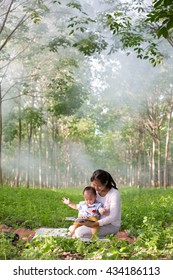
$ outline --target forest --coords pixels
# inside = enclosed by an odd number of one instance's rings
[[[52,0],[0,0],[0,184],[14,187],[23,186],[27,188],[61,188],[86,186],[94,169],[102,168],[110,172],[119,186],[142,187],[162,187],[167,188],[173,186],[173,78],[173,62],[172,58],[173,42],[173,4],[171,0],[136,0],[132,1],[98,0],[94,1],[88,0],[64,0],[60,1]]]

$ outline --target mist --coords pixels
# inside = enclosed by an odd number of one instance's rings
[[[22,97],[23,107],[29,106],[35,109],[39,109],[43,107],[41,102],[42,96],[50,85],[50,81],[57,78],[56,73],[58,64],[62,58],[70,57],[78,60],[78,67],[60,70],[65,73],[73,73],[73,77],[87,93],[86,99],[73,116],[57,116],[51,115],[47,117],[50,112],[47,105],[43,110],[43,120],[48,123],[45,129],[45,122],[40,130],[40,126],[34,128],[29,132],[30,126],[22,119],[23,130],[21,138],[20,157],[20,162],[18,162],[19,145],[18,140],[18,117],[14,121],[14,132],[7,136],[4,127],[3,144],[3,168],[6,182],[15,185],[11,177],[16,177],[18,164],[20,169],[20,184],[25,185],[28,167],[31,175],[30,184],[34,186],[47,187],[56,187],[79,186],[83,187],[89,183],[90,176],[94,170],[100,168],[108,170],[120,183],[126,171],[125,159],[129,147],[124,147],[121,131],[127,126],[129,115],[133,117],[139,116],[144,109],[144,103],[145,99],[156,92],[158,87],[162,88],[162,94],[170,88],[171,80],[168,69],[172,66],[170,58],[172,58],[171,47],[165,42],[161,48],[166,51],[168,59],[164,60],[163,64],[153,67],[148,60],[139,60],[131,50],[129,56],[125,50],[119,50],[110,54],[107,48],[99,54],[95,53],[88,57],[69,47],[69,49],[59,48],[57,52],[51,52],[45,47],[43,53],[38,53],[40,49],[55,37],[65,35],[67,30],[63,28],[65,21],[75,14],[74,10],[67,8],[63,5],[61,12],[56,8],[50,7],[51,18],[47,15],[38,25],[28,24],[30,40],[36,44],[29,54],[29,48],[26,52],[27,61],[23,61],[25,54],[17,60],[12,62],[5,72],[1,66],[1,75],[4,99],[3,104],[3,124],[10,116],[11,112],[18,112],[18,99],[12,99],[23,91],[22,77],[26,74],[36,73],[36,78],[32,76],[30,83],[30,93]],[[86,0],[81,2],[84,11],[94,18],[102,12],[110,9],[117,1],[94,1]],[[102,35],[107,34],[106,39],[111,43],[113,39],[111,34],[104,29]],[[86,128],[82,130],[79,123],[82,118],[86,120]],[[94,25],[95,31],[101,31],[102,26]],[[17,49],[10,53],[10,44],[7,50],[13,57]],[[161,80],[167,78],[167,87],[164,89],[165,83]],[[50,102],[47,96],[43,103]],[[41,99],[33,100],[33,95]],[[117,151],[120,145],[123,152]],[[76,15],[81,15],[78,10]],[[7,90],[13,85],[10,91]],[[32,131],[31,140],[29,137]],[[145,175],[148,176],[148,170]]]

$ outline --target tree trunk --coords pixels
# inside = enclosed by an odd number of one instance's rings
[[[143,132],[139,131],[139,136],[138,151],[138,160],[137,158],[138,162],[137,175],[137,184],[140,188],[142,185],[142,142],[141,142],[143,138],[142,137],[142,133]]]
[[[21,114],[21,98],[19,98],[19,105],[18,120],[18,151],[17,162],[16,173],[16,177],[15,184],[17,188],[19,186],[20,170],[21,153],[21,146],[22,130]]]
[[[171,122],[172,110],[170,110],[170,112],[168,114],[168,123],[166,137],[165,152],[164,167],[164,189],[167,189],[168,183],[168,170],[167,172],[168,166],[168,161],[169,145],[170,136],[171,126]]]
[[[152,139],[152,152],[151,167],[152,172],[151,177],[151,186],[154,187],[155,187],[155,154],[156,146],[154,134],[154,130],[153,132]]]
[[[3,183],[2,172],[2,97],[1,86],[1,82],[0,84],[0,185],[4,184]]]
[[[39,130],[39,185],[40,189],[43,188],[43,180],[42,175],[43,177],[42,170],[42,127],[40,127]]]
[[[148,182],[149,180],[148,184],[150,188],[151,187],[151,183],[152,173],[152,166],[151,161],[152,163],[152,158],[151,154],[153,153],[149,152],[148,153],[148,164],[149,162],[148,167],[149,171],[148,169],[149,175],[149,176]]]
[[[33,158],[31,166],[31,168],[30,172],[32,176],[31,181],[32,179],[32,188],[35,188],[35,186],[38,186],[38,176],[37,169],[37,165],[36,161],[37,162],[36,158]],[[37,142],[36,137],[37,139],[36,133],[36,129],[33,129],[32,146],[32,150],[31,154],[35,155],[36,145],[38,145]]]
[[[57,143],[55,143],[54,152],[54,159],[55,157],[54,162],[54,185],[57,189],[58,186],[57,181]]]
[[[46,187],[49,188],[49,135],[48,126],[46,126],[46,131],[47,129],[46,133],[46,137],[45,135],[46,139],[46,173],[45,171],[46,175]]]
[[[50,163],[51,167],[50,172],[50,177],[51,187],[52,189],[55,185],[54,177],[55,171],[55,152],[54,154],[55,150],[55,121],[53,117],[52,122],[52,144],[50,150],[51,156]]]
[[[137,176],[137,183],[138,187],[141,187],[141,176],[142,178],[141,173],[141,151],[139,151],[138,156],[138,161]]]
[[[148,181],[146,181],[146,176],[147,172],[146,174],[147,170],[147,166],[146,168],[147,162],[146,157],[146,153],[144,150],[144,163],[143,174],[144,172],[143,179],[143,184],[145,188],[146,186]]]
[[[28,147],[27,160],[27,164],[26,179],[26,187],[29,188],[30,182],[30,163],[31,151],[31,147],[32,131],[32,123],[28,124]]]
[[[129,171],[130,183],[130,187],[134,186],[133,185],[133,171],[132,158],[132,153],[130,149],[130,164]]]
[[[160,130],[158,130],[158,177],[157,184],[159,188],[161,185],[161,145],[160,134]]]

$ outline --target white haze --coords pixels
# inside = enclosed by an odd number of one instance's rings
[[[138,99],[138,103],[130,103],[130,106],[136,110],[136,106],[142,107],[143,93],[148,92],[151,87],[154,79],[161,77],[164,66],[161,65],[154,68],[149,62],[137,59],[135,55],[128,56],[123,52],[119,52],[109,55],[108,55],[106,51],[103,54],[92,57],[87,60],[87,62],[90,68],[89,71],[91,74],[90,79],[86,78],[86,81],[90,80],[90,84],[85,86],[90,88],[91,95],[90,98],[93,99],[102,98],[107,105],[115,106],[115,108],[121,108],[125,102],[131,101],[130,95],[137,95]],[[87,173],[84,175],[88,176],[88,181],[89,181],[90,176],[94,169],[99,168],[91,159],[88,154],[84,145],[77,143],[69,143],[69,149],[70,159],[76,167],[76,170]],[[87,12],[92,12],[93,16],[96,16],[99,11],[103,11],[107,7],[109,10],[109,5],[101,5],[102,1],[85,0],[81,2]],[[3,162],[5,172],[9,172],[15,168],[16,162],[16,155],[17,151],[12,151],[11,154],[3,154],[3,158],[7,160]],[[10,83],[11,74],[13,75],[13,79],[17,79],[21,70],[19,64],[15,64],[14,68],[11,68],[8,79]],[[3,118],[6,118],[13,107],[13,102],[7,102],[3,104]],[[21,160],[21,164],[24,173],[27,167],[27,155],[22,153]],[[39,165],[38,157],[32,155],[31,161],[35,166]],[[56,29],[49,20],[48,24],[50,29],[53,28],[51,34],[46,38],[50,38]],[[81,183],[84,187],[88,182],[82,182],[82,176],[81,179]],[[81,79],[85,82],[85,77],[81,75]],[[43,166],[46,167],[46,162],[43,162]],[[59,170],[62,176],[63,170]],[[61,182],[57,183],[61,185]],[[8,165],[5,163],[8,162]]]

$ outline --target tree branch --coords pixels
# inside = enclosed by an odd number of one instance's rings
[[[29,17],[30,16],[26,17],[26,14],[25,14],[13,30],[8,36],[4,42],[0,47],[0,52],[7,43],[18,28],[29,18]]]
[[[7,20],[9,14],[11,9],[12,3],[13,5],[14,0],[11,0],[11,2],[6,13],[5,18],[3,22],[0,30],[0,35],[3,30]]]
[[[167,40],[172,47],[173,47],[173,39],[169,38],[167,38]]]
[[[2,69],[7,67],[18,57],[24,52],[25,52],[25,51],[29,46],[28,44],[25,48],[18,53],[12,58],[11,59],[11,60],[0,68],[2,71]],[[1,80],[2,82],[2,79]]]

